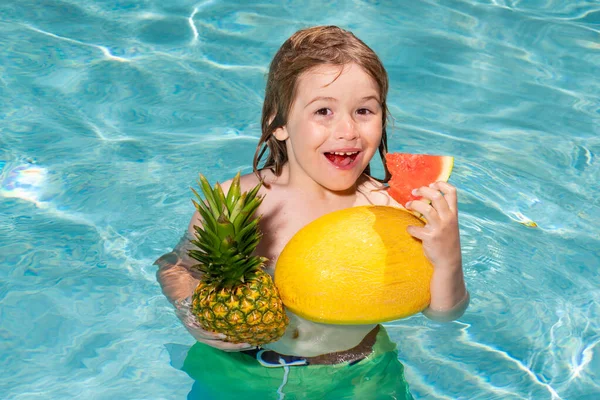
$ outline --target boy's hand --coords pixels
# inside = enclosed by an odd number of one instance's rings
[[[456,188],[448,183],[440,181],[432,184],[428,187],[426,186],[413,190],[412,194],[423,198],[409,202],[404,206],[409,210],[419,212],[428,221],[424,227],[410,226],[406,229],[410,235],[422,241],[423,246],[426,257],[431,261],[435,268],[449,268],[462,267],[462,263],[459,232],[457,199]]]
[[[195,315],[192,314],[191,309],[191,298],[188,298],[181,300],[175,302],[176,314],[189,332],[197,341],[221,350],[230,352],[248,350],[256,348],[257,347],[246,343],[232,343],[222,340],[226,337],[224,334],[214,333],[203,329],[198,322]]]

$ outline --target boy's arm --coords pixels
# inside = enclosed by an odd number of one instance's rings
[[[173,250],[157,259],[154,264],[158,266],[157,279],[162,289],[163,293],[172,304],[187,298],[192,295],[199,282],[200,274],[190,268],[198,262],[189,257],[188,252],[192,245],[190,241],[195,238],[188,230],[180,240]]]
[[[442,322],[454,320],[462,316],[469,304],[469,296],[464,281],[458,219],[457,195],[455,187],[445,182],[437,182],[414,190],[413,195],[422,196],[422,200],[417,200],[407,203],[406,208],[420,213],[427,221],[425,227],[408,226],[408,232],[413,236],[422,241],[426,256],[432,262],[434,269],[430,286],[431,294],[431,301],[429,306],[423,313],[430,319]]]
[[[470,298],[468,291],[465,291],[465,297],[457,304],[452,308],[448,310],[442,311],[436,310],[429,307],[422,312],[426,317],[434,321],[439,322],[448,322],[453,321],[461,317],[469,306]]]
[[[422,312],[429,319],[439,322],[447,322],[455,320],[461,317],[468,307],[470,300],[470,296],[465,286],[463,274],[462,265],[455,266],[457,267],[444,269],[440,268],[434,269],[431,284],[432,301],[429,307]]]
[[[202,274],[191,267],[198,262],[190,257],[187,252],[194,247],[191,242],[194,238],[194,225],[200,225],[202,221],[197,211],[193,217],[186,233],[172,251],[158,258],[154,264],[158,266],[157,279],[165,296],[175,307],[176,314],[190,334],[198,341],[213,347],[226,351],[240,351],[255,347],[245,343],[231,343],[223,341],[225,335],[207,331],[202,328],[191,311],[191,298]]]
[[[196,231],[194,226],[203,226],[203,221],[198,211],[195,211],[188,226],[187,231],[173,250],[157,259],[154,264],[158,265],[157,278],[164,294],[171,303],[177,306],[176,302],[179,302],[192,296],[197,286],[202,275],[201,272],[190,267],[199,263],[188,255],[188,250],[195,249],[190,240],[195,240]],[[227,192],[231,184],[231,179],[221,185],[224,191]]]

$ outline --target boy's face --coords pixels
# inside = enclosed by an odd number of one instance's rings
[[[357,64],[348,64],[344,66],[324,65],[310,70],[299,77],[297,84],[297,91],[285,126],[277,129],[274,133],[277,139],[286,141],[291,178],[309,178],[323,187],[333,191],[342,191],[352,188],[377,150],[382,136],[382,112],[379,89],[375,81]]]

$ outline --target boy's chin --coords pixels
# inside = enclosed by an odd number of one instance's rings
[[[334,178],[330,179],[326,182],[320,183],[329,190],[335,192],[344,192],[354,190],[357,182],[358,177],[348,177],[342,179],[338,178]]]

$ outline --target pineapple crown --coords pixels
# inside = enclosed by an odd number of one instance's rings
[[[209,283],[216,284],[217,288],[225,287],[229,288],[254,278],[256,271],[264,266],[266,258],[252,255],[261,238],[261,234],[258,224],[260,217],[253,218],[254,213],[262,201],[262,196],[257,195],[262,182],[248,192],[241,193],[240,176],[239,172],[234,178],[226,196],[218,182],[212,189],[206,178],[201,173],[198,182],[205,198],[205,202],[196,190],[192,189],[197,201],[191,200],[204,221],[202,226],[194,226],[196,239],[190,242],[198,248],[189,251],[189,255],[200,263],[192,267],[204,273],[203,280]]]

